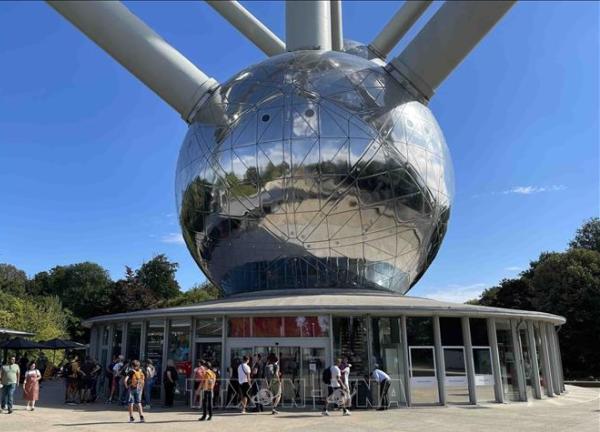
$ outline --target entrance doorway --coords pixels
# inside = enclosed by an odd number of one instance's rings
[[[437,377],[436,372],[436,365],[433,346],[409,346],[409,365],[411,384],[411,398],[412,404],[436,404],[439,402]]]
[[[443,348],[445,371],[445,381],[446,397],[447,403],[462,403],[467,404],[470,402],[469,397],[469,391],[466,370],[464,346],[444,346]]]
[[[259,354],[264,363],[270,353],[274,353],[279,360],[280,371],[282,375],[282,394],[281,405],[296,406],[317,405],[322,396],[321,379],[323,368],[328,367],[329,349],[329,338],[293,339],[277,339],[247,338],[245,339],[228,339],[229,350],[226,360],[226,365],[229,371],[229,377],[234,376],[243,356],[249,356],[251,369]]]

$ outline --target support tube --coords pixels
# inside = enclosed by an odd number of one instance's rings
[[[402,53],[391,61],[388,66],[395,70],[405,77],[422,93],[425,98],[430,99],[439,86],[464,59],[479,42],[506,13],[516,2],[511,0],[493,1],[471,1],[457,0],[445,2],[442,6],[405,49]]]
[[[329,0],[288,0],[286,3],[286,51],[307,50],[332,50],[330,6]]]
[[[414,1],[406,1],[370,44],[369,47],[376,55],[384,60],[390,52],[421,16],[433,1],[429,0],[416,0]]]
[[[280,39],[237,1],[207,0],[206,3],[212,7],[231,24],[266,54],[272,56],[285,52],[285,43]]]
[[[343,51],[343,31],[342,8],[342,4],[341,0],[331,0],[330,4],[331,6],[331,29],[332,49],[336,51]]]
[[[218,85],[217,81],[203,73],[185,57],[124,6],[120,1],[59,1],[51,0],[47,3],[68,20],[152,90],[179,113],[186,121],[190,121],[192,113],[207,93]]]

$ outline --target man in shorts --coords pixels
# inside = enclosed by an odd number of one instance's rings
[[[241,414],[246,414],[246,407],[248,403],[250,386],[251,384],[251,369],[249,365],[249,357],[245,355],[242,362],[238,368],[238,379],[240,386],[240,398],[242,406]]]
[[[145,381],[145,377],[144,373],[141,369],[139,360],[133,360],[131,363],[131,368],[125,377],[124,384],[129,393],[128,405],[129,419],[129,423],[134,422],[133,409],[134,405],[136,405],[139,414],[140,422],[145,422],[144,418],[142,404],[142,395]]]

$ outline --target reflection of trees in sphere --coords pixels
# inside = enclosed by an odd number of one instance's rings
[[[428,108],[419,102],[381,67],[360,57],[338,52],[301,51],[276,56],[243,71],[219,88],[191,124],[180,153],[177,170],[176,193],[184,239],[194,258],[209,278],[226,294],[261,290],[307,288],[358,288],[387,290],[404,293],[418,280],[436,255],[445,232],[450,210],[453,184],[451,162],[442,132]]]

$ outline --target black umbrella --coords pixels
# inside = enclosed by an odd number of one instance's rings
[[[85,349],[85,345],[73,341],[67,340],[63,340],[58,338],[54,338],[43,343],[44,347],[45,348],[53,350],[70,349]]]
[[[0,344],[0,349],[23,350],[38,349],[42,349],[46,348],[46,345],[41,343],[36,342],[20,337],[16,337],[5,341]]]

